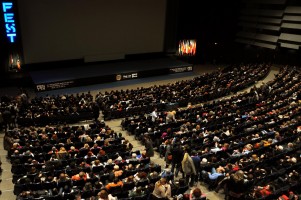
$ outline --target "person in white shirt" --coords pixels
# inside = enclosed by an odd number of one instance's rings
[[[157,110],[155,107],[154,111],[149,115],[152,117],[152,121],[155,122],[158,117]]]

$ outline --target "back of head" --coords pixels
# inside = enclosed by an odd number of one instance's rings
[[[115,171],[119,170],[119,166],[118,165],[114,165],[114,167],[113,167]]]
[[[197,199],[201,197],[202,193],[200,189],[200,187],[199,189],[198,187],[194,189],[192,193],[193,199]]]
[[[120,181],[119,180],[117,177],[115,177],[113,182],[116,184]]]
[[[186,180],[184,178],[180,178],[179,181],[179,186],[181,187],[186,185]]]
[[[80,178],[84,178],[85,174],[85,172],[81,171],[80,173],[79,171],[79,176]]]
[[[98,194],[99,198],[104,199],[108,199],[108,192],[105,190],[101,190]]]
[[[142,193],[142,189],[139,185],[139,187],[137,187],[136,192],[137,194],[141,194]]]
[[[165,185],[167,181],[166,178],[161,178],[156,184],[156,186]]]
[[[243,180],[244,178],[244,172],[241,170],[239,170],[233,174],[232,177],[235,182],[238,182]]]

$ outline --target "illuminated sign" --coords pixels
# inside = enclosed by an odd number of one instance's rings
[[[170,73],[176,73],[189,72],[193,71],[193,67],[191,66],[183,66],[185,67],[180,67],[170,68]]]
[[[117,82],[118,81],[128,79],[133,79],[138,78],[138,73],[124,73],[122,74],[117,74],[116,77]]]
[[[16,27],[15,22],[14,15],[12,7],[13,7],[13,3],[11,2],[3,2],[2,5],[4,16],[4,20],[5,24],[6,34],[9,39],[10,42],[13,43],[15,42],[16,32]]]
[[[52,90],[65,88],[72,87],[76,86],[76,84],[74,80],[69,80],[71,81],[63,81],[50,83],[44,84],[37,84],[36,87],[36,91],[41,92],[41,91],[45,91]]]

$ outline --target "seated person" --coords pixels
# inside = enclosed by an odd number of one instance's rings
[[[218,177],[223,176],[225,175],[225,171],[224,167],[220,166],[216,168],[213,167],[211,172],[208,172],[203,170],[202,172],[202,176],[204,180],[207,180],[209,178],[211,180],[216,180]]]
[[[231,199],[239,199],[243,198],[244,193],[247,191],[248,183],[249,183],[245,176],[243,171],[241,170],[239,170],[234,173],[231,174],[231,175],[224,179],[226,181],[223,181],[225,185],[226,192]]]
[[[119,186],[123,187],[123,182],[117,178],[115,177],[114,181],[107,184],[105,187],[108,191],[113,187],[115,187]]]
[[[73,180],[71,181],[75,181],[82,180],[82,179],[86,181],[88,177],[88,175],[83,171],[79,172],[78,174],[74,175],[73,175],[71,179]]]
[[[160,180],[155,183],[155,187],[152,193],[153,197],[153,199],[171,199],[171,188],[170,184],[168,184],[166,179],[165,178],[161,178]]]
[[[166,178],[168,182],[169,181],[174,179],[174,175],[171,171],[171,169],[167,168],[163,170],[160,175],[162,178]]]
[[[134,176],[134,181],[137,182],[142,181],[140,182],[147,180],[148,180],[147,177],[147,173],[143,171],[139,171],[141,172],[137,172]]]
[[[196,187],[197,188],[191,189],[189,197],[189,200],[201,200],[205,199],[204,200],[206,199],[206,195],[204,194],[202,194],[202,192],[200,188]]]
[[[68,151],[64,148],[66,147],[60,147],[60,149],[57,154],[58,158],[61,159],[67,159],[69,155]]]
[[[264,198],[270,195],[274,192],[275,188],[272,185],[268,184],[268,185],[261,187],[263,186],[258,186],[254,188],[253,197],[257,198],[256,199],[260,198]]]
[[[126,158],[126,162],[129,162],[127,163],[132,162],[137,162],[138,161],[137,156],[137,154],[136,153],[132,153],[131,158],[127,159]]]
[[[97,157],[92,153],[94,152],[90,151],[84,156],[84,159],[88,160],[88,159],[92,161],[96,159]]]
[[[71,146],[69,152],[68,150],[68,154],[71,155],[69,156],[73,158],[76,157],[76,156],[79,152],[80,151],[73,146]]]
[[[123,180],[124,183],[130,183],[134,182],[134,176],[130,175],[132,176],[129,176],[124,179]]]
[[[133,188],[135,189],[129,191],[129,195],[127,196],[132,197],[141,196],[145,194],[144,190],[140,187],[135,188],[137,187]]]
[[[105,190],[104,189],[100,191],[97,195],[99,200],[117,200],[117,197],[114,197]]]
[[[153,171],[157,168],[161,166],[159,164],[155,164],[153,161],[149,161],[151,162],[145,165],[147,166],[144,167],[149,168],[150,171]],[[161,167],[160,170],[161,172]]]
[[[177,181],[173,181],[171,186],[172,188],[172,195],[178,195],[183,194],[186,190],[187,191],[189,187],[184,178],[181,178]],[[183,191],[184,189],[185,191]]]
[[[94,167],[102,166],[104,165],[100,162],[101,161],[97,159],[91,162],[91,164],[92,169]]]
[[[155,179],[159,177],[159,176],[158,172],[154,171],[154,172],[149,173],[148,178],[151,179]]]
[[[123,172],[123,170],[120,170],[118,165],[114,165],[113,172],[115,177],[119,177],[122,176]]]

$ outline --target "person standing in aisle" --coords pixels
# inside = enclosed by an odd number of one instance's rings
[[[181,164],[182,164],[182,170],[183,170],[186,182],[191,188],[194,184],[194,180],[196,175],[196,171],[193,160],[192,159],[188,153],[189,152],[185,152],[184,157]]]
[[[92,106],[93,116],[93,117],[95,121],[96,122],[97,122],[99,117],[100,111],[100,109],[98,103],[94,102]]]
[[[174,143],[171,149],[172,158],[171,162],[172,166],[171,168],[171,172],[175,174],[175,177],[178,177],[179,171],[181,171],[181,162],[183,158],[184,153],[183,151],[180,143],[176,142],[175,145]]]
[[[146,157],[153,157],[154,155],[153,143],[149,135],[145,135],[144,138],[145,136],[145,143]]]

